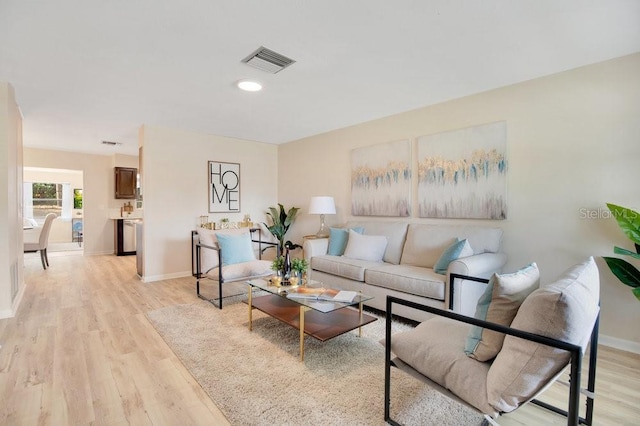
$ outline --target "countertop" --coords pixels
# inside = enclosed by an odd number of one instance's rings
[[[141,219],[143,218],[142,213],[132,212],[134,213],[128,214],[124,213],[121,217],[119,213],[117,214],[111,214],[108,219],[116,220],[121,219],[126,220],[137,219]]]

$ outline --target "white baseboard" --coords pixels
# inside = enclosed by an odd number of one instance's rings
[[[146,283],[164,280],[171,279],[188,277],[192,276],[191,271],[186,271],[180,272],[175,273],[158,275],[150,276],[146,275],[141,277],[141,281]]]
[[[617,338],[605,335],[599,335],[598,340],[599,345],[602,345],[625,351],[640,354],[640,343],[632,341]]]
[[[14,299],[11,309],[8,309],[0,311],[0,319],[5,319],[14,317],[22,300],[25,291],[25,287],[24,283],[20,287],[18,293]]]
[[[87,252],[85,249],[84,254],[85,256],[89,256],[106,255],[114,255],[116,254],[112,251],[114,250],[105,251]]]

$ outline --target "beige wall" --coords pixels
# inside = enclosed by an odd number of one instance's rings
[[[114,253],[114,228],[113,221],[109,219],[110,215],[119,209],[123,202],[114,198],[115,189],[114,166],[137,167],[137,156],[112,155],[108,156],[48,150],[24,148],[24,167],[32,167],[77,170],[83,171],[84,245],[84,252],[89,255]]]
[[[504,228],[504,249],[509,258],[506,270],[512,271],[533,261],[538,262],[544,283],[550,281],[569,266],[591,255],[597,257],[611,254],[613,243],[631,249],[629,242],[618,229],[613,219],[584,219],[587,210],[597,216],[607,201],[640,209],[637,186],[640,175],[640,53],[625,57],[361,124],[282,145],[279,151],[279,200],[287,206],[303,207],[301,216],[292,229],[294,240],[317,230],[319,218],[305,214],[310,196],[329,195],[335,196],[338,214],[327,218],[329,224],[339,224],[350,218],[350,151],[355,148],[404,139],[415,141],[416,137],[503,120],[507,121],[509,170],[508,177],[508,219],[503,221],[435,220],[417,218],[415,183],[412,221],[435,223],[476,223]],[[618,282],[598,257],[601,272],[602,332],[609,343],[640,351],[640,304],[632,295],[629,288]]]
[[[201,215],[209,215],[211,221],[217,221],[226,216],[232,221],[240,221],[246,213],[255,221],[263,221],[266,209],[277,202],[277,146],[244,140],[149,126],[144,126],[140,131],[140,143],[144,151],[142,162],[142,189],[144,201],[144,280],[149,281],[191,274],[191,256],[190,233],[195,227]],[[241,168],[241,213],[234,214],[208,213],[207,166],[210,160],[239,163]]]
[[[0,266],[0,318],[10,317],[14,315],[24,290],[23,269],[22,198],[22,118],[15,100],[14,88],[9,83],[0,83],[0,201]]]

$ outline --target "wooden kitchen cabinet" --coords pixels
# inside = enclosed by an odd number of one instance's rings
[[[115,167],[115,199],[136,199],[137,168]]]

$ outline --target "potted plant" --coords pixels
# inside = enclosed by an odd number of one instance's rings
[[[274,207],[269,207],[269,211],[265,214],[271,219],[272,224],[270,225],[265,224],[267,228],[278,240],[278,255],[281,255],[284,251],[286,243],[292,244],[290,248],[296,248],[293,246],[298,246],[293,244],[289,241],[285,242],[284,238],[287,231],[293,223],[300,208],[293,207],[286,211],[282,204],[278,204],[279,210]]]
[[[308,263],[306,259],[297,258],[293,258],[291,261],[291,266],[292,270],[296,271],[301,277],[306,273],[308,267]]]
[[[271,268],[274,272],[282,271],[284,266],[284,256],[278,256],[272,261]]]
[[[612,204],[608,203],[606,204],[621,229],[628,238],[634,243],[636,252],[614,246],[614,253],[632,257],[636,259],[640,259],[640,213],[633,210]],[[613,257],[603,257],[613,274],[624,284],[632,287],[632,291],[636,298],[640,301],[640,271],[634,266],[628,262],[622,259]]]
[[[305,280],[306,272],[308,268],[308,263],[306,259],[302,258],[293,258],[291,261],[291,268],[297,278],[299,283],[303,284]]]

